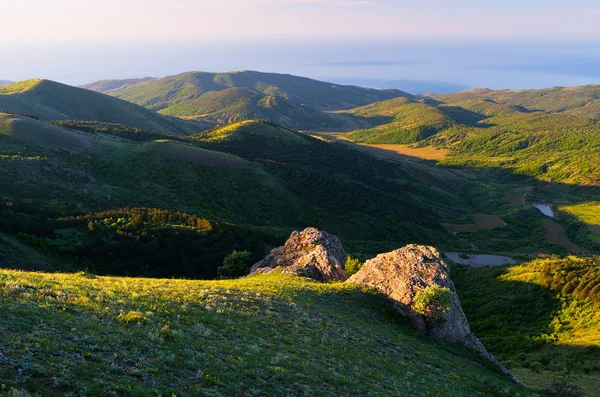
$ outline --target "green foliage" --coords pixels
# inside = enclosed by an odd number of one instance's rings
[[[344,271],[348,277],[349,277],[355,274],[361,269],[364,264],[363,262],[362,262],[357,258],[349,256],[346,261],[344,265]]]
[[[416,293],[413,302],[413,310],[429,319],[438,320],[444,319],[444,313],[450,310],[455,301],[455,295],[449,288],[436,285],[431,285]]]
[[[217,275],[221,278],[236,278],[241,277],[247,275],[252,259],[252,254],[247,251],[235,251],[235,250],[227,256],[225,258],[222,265],[217,269]]]

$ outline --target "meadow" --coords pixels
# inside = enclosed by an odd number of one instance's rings
[[[3,390],[25,390],[31,395],[58,396],[157,396],[228,395],[251,396],[283,395],[346,396],[356,395],[409,396],[541,396],[519,387],[485,364],[471,351],[448,342],[436,342],[419,335],[396,315],[380,296],[350,284],[321,284],[277,273],[232,281],[201,281],[100,277],[88,273],[50,274],[0,270],[0,375]]]

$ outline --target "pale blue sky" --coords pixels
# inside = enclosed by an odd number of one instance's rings
[[[31,42],[108,42],[230,38],[308,38],[331,39],[365,37],[408,38],[438,37],[449,38],[535,38],[600,39],[600,5],[598,0],[319,0],[40,0],[0,0],[0,11],[2,18],[0,25],[0,44]]]

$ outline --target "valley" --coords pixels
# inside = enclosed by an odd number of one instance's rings
[[[309,395],[320,387],[311,379],[323,368],[317,351],[328,350],[328,388],[341,395],[393,378],[393,364],[412,366],[411,375],[399,378],[382,395],[393,395],[403,388],[435,392],[422,383],[432,374],[456,395],[496,395],[515,386],[457,346],[443,347],[416,334],[371,293],[343,284],[319,284],[281,273],[217,282],[223,262],[233,251],[246,251],[253,264],[284,242],[291,232],[313,226],[340,237],[348,254],[358,263],[409,244],[432,245],[446,255],[457,291],[473,331],[487,349],[529,386],[542,394],[567,365],[586,394],[593,397],[600,378],[595,352],[599,348],[597,276],[600,251],[600,158],[598,154],[598,114],[594,112],[600,88],[595,86],[533,91],[472,90],[457,94],[417,96],[398,91],[336,85],[288,75],[252,72],[214,73],[192,72],[170,77],[104,81],[77,88],[38,78],[0,87],[0,266],[1,312],[22,314],[24,321],[0,321],[0,329],[9,329],[15,349],[0,349],[0,359],[16,360],[16,350],[38,350],[39,355],[20,363],[30,375],[24,383],[33,391],[50,387],[55,395],[85,388],[91,393],[111,383],[125,395],[143,395],[150,379],[161,384],[159,393],[246,390],[260,389],[266,395],[285,392]],[[94,383],[81,384],[77,362],[84,360],[87,371],[110,366]],[[21,382],[15,366],[0,360],[0,374],[12,385]],[[212,348],[196,356],[181,346],[188,337]],[[53,355],[52,345],[68,342],[77,356]],[[34,322],[42,319],[29,340],[16,337]],[[252,336],[232,349],[237,327]],[[359,350],[351,343],[378,343],[385,340],[376,350]],[[311,335],[324,332],[329,338],[312,345]],[[348,359],[358,368],[378,368],[366,371],[342,368]],[[111,353],[104,345],[123,352],[111,365]],[[42,367],[51,356],[61,370]],[[304,320],[295,323],[285,320],[291,311]],[[292,339],[310,347],[302,353],[293,346]],[[99,327],[115,332],[113,336],[97,334]],[[401,363],[388,358],[401,351]],[[192,318],[203,318],[202,326],[192,324]],[[175,321],[168,313],[183,312]],[[467,356],[468,370],[459,368]],[[519,316],[507,317],[514,308]]]

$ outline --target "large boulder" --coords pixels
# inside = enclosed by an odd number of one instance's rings
[[[468,322],[457,297],[455,287],[449,276],[449,268],[435,248],[426,246],[408,245],[400,249],[379,255],[365,263],[361,270],[348,279],[347,282],[359,284],[374,288],[390,299],[396,310],[426,335],[436,339],[455,341],[463,344],[475,350],[492,363],[513,380],[518,382],[485,348],[470,330]],[[416,296],[427,288],[435,286],[449,289],[452,294],[451,303],[448,310],[443,312],[441,316],[429,317],[423,313],[415,300]]]
[[[294,230],[284,246],[273,249],[267,256],[252,267],[250,275],[270,272],[279,266],[283,272],[310,278],[320,282],[343,281],[348,279],[343,270],[348,255],[344,250],[340,239],[326,232],[321,231],[315,228],[308,228],[300,232]]]

